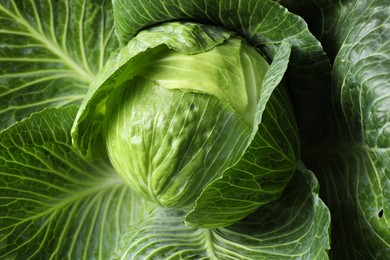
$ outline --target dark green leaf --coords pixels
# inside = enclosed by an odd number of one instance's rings
[[[23,1],[5,0],[0,2],[0,129],[4,129],[16,121],[26,118],[33,112],[49,106],[62,106],[73,103],[78,103],[82,100],[95,73],[103,66],[111,51],[117,47],[117,41],[114,35],[112,16],[112,7],[110,1],[55,0],[37,1],[30,0]]]
[[[390,8],[387,1],[379,0],[340,1],[321,10],[323,14],[321,37],[325,47],[334,61],[332,79],[333,110],[328,111],[334,118],[322,143],[315,143],[303,149],[305,162],[319,174],[324,199],[331,209],[333,220],[333,239],[332,254],[335,259],[388,259],[390,255],[390,220],[389,216],[390,194],[390,79]]]
[[[31,117],[16,124],[0,134],[0,259],[7,259],[11,258],[20,259],[62,259],[66,258],[81,259],[108,259],[117,246],[124,227],[137,223],[147,213],[150,206],[136,197],[118,177],[106,161],[86,162],[76,153],[71,144],[70,129],[78,108],[73,106],[62,109],[47,109],[38,113],[34,113]]]

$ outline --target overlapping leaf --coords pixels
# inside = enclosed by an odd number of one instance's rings
[[[148,211],[148,204],[136,197],[121,181],[113,170],[105,161],[87,162],[76,153],[71,144],[70,131],[71,125],[78,108],[74,106],[61,109],[48,109],[38,113],[0,133],[0,259],[14,259],[62,259],[66,258],[79,259],[108,259],[117,247],[124,228],[137,223]]]
[[[287,67],[290,50],[289,44],[283,43],[274,58],[264,79],[256,113],[259,126],[251,143],[236,165],[225,171],[222,177],[205,188],[197,200],[196,205],[188,214],[185,220],[188,225],[206,227],[215,227],[217,222],[221,227],[234,223],[254,211],[260,206],[278,198],[294,173],[300,154],[300,143],[294,119],[293,111],[285,86],[281,81]]]
[[[113,32],[112,10],[110,1],[70,0],[55,1],[51,0],[39,1],[29,0],[23,1],[5,0],[0,2],[0,129],[4,129],[16,121],[24,118],[33,112],[49,106],[60,106],[81,101],[93,76],[103,65],[113,49],[118,45]]]
[[[227,228],[209,229],[197,229],[183,225],[184,213],[177,211],[162,209],[157,210],[137,229],[131,229],[127,237],[123,237],[123,245],[117,256],[121,259],[248,259],[327,259],[327,252],[329,248],[329,240],[328,236],[330,216],[327,208],[318,197],[318,189],[317,182],[313,174],[305,169],[296,173],[280,199],[260,208],[252,215],[243,220]]]

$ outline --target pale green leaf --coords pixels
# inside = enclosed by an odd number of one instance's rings
[[[215,181],[205,188],[196,202],[196,206],[188,214],[185,219],[186,223],[193,226],[208,227],[225,226],[236,222],[254,211],[260,206],[276,199],[280,196],[296,169],[297,161],[300,155],[300,142],[289,97],[284,84],[280,83],[288,64],[290,48],[287,44],[282,44],[274,58],[263,80],[256,112],[257,116],[256,121],[258,125],[250,145],[237,163],[232,167],[226,170],[221,178]]]
[[[107,107],[106,117],[107,123],[106,138],[107,152],[113,166],[132,190],[162,206],[187,210],[193,207],[194,201],[209,183],[220,176],[226,168],[231,166],[238,160],[248,144],[253,127],[246,123],[240,115],[230,106],[216,97],[208,94],[165,89],[153,81],[135,77],[132,81],[123,84],[117,93],[111,93]]]
[[[171,48],[172,49],[188,54],[201,53],[210,50],[230,37],[231,33],[225,31],[215,27],[210,27],[193,23],[189,24],[166,24],[157,28],[143,31],[125,46],[119,49],[109,60],[106,65],[96,76],[80,108],[72,130],[72,134],[74,145],[81,153],[88,158],[103,158],[107,156],[106,152],[104,131],[102,121],[104,119],[107,108],[107,101],[109,96],[117,89],[127,82],[132,80],[135,76],[140,75],[147,74],[153,64],[158,63],[160,59],[165,59]]]

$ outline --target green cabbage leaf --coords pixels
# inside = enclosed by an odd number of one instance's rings
[[[33,112],[39,111],[46,107],[54,106],[58,107],[70,104],[79,104],[84,97],[89,85],[97,71],[104,65],[111,52],[117,48],[118,42],[114,34],[112,11],[112,6],[109,1],[14,1],[5,0],[0,3],[0,74],[0,129],[4,129],[14,123],[27,117]]]

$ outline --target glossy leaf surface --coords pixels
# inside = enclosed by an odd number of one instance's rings
[[[71,144],[70,131],[71,123],[77,113],[77,107],[72,106],[61,109],[47,109],[38,113],[0,133],[0,202],[0,258],[7,259],[13,258],[18,259],[26,258],[43,259],[50,258],[107,259],[117,247],[124,228],[136,223],[150,212],[151,207],[141,199],[137,198],[119,178],[106,161],[90,162],[85,161],[74,149]]]
[[[74,103],[80,103],[88,89],[89,84],[98,70],[102,67],[112,51],[117,47],[117,41],[114,35],[114,31],[112,15],[112,7],[109,1],[93,1],[71,0],[51,1],[53,0],[38,1],[28,0],[24,1],[4,0],[0,4],[0,129],[4,129],[13,123],[27,117],[31,113],[50,106],[56,107]]]

